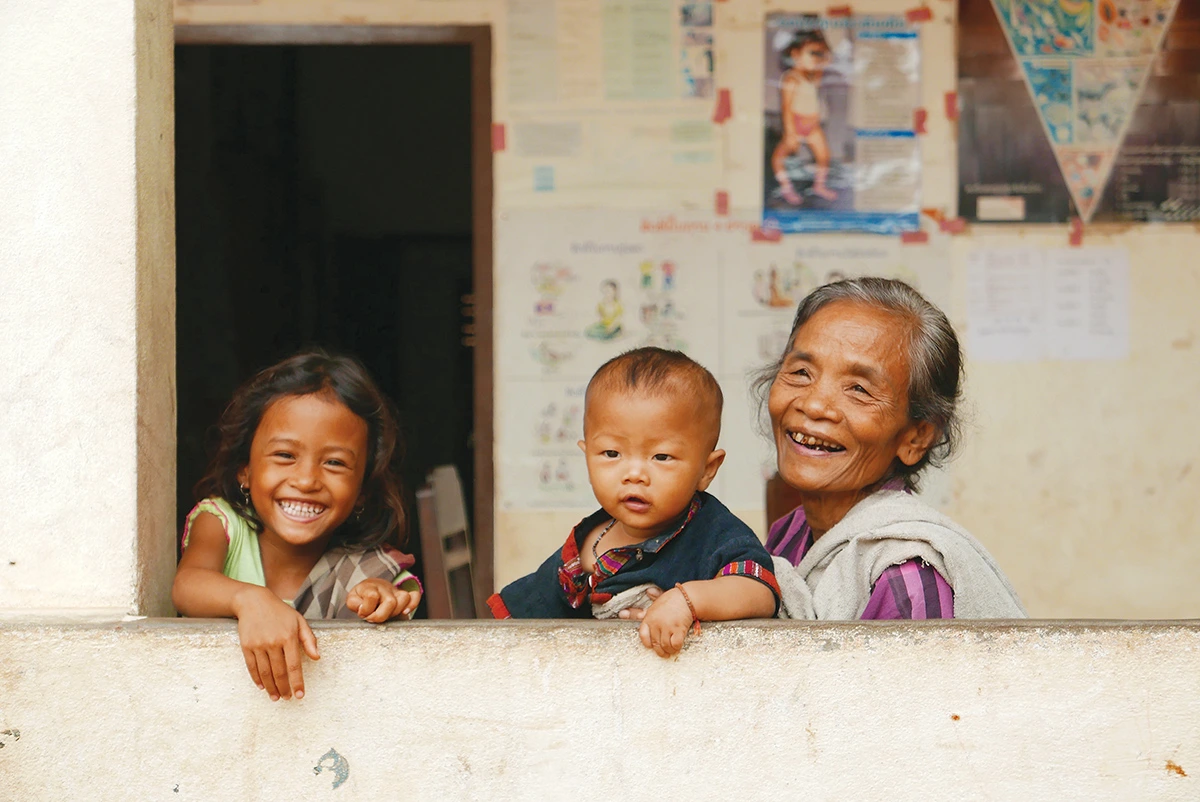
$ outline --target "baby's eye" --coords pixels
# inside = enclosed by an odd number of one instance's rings
[[[669,455],[664,453],[659,453],[654,455],[652,459],[656,461],[667,461],[673,458]]]
[[[609,449],[602,452],[603,456],[610,458],[616,458],[620,455],[617,451]]]

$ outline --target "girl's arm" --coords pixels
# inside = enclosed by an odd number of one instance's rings
[[[228,547],[227,535],[219,519],[210,513],[199,513],[192,524],[187,544],[179,564],[172,590],[172,600],[178,610],[188,617],[235,617],[238,621],[238,632],[247,668],[255,684],[268,692],[272,699],[303,697],[304,687],[301,666],[301,648],[313,660],[319,659],[316,640],[309,625],[299,613],[281,600],[270,589],[225,577],[222,571]]]
[[[661,657],[671,656],[681,650],[688,630],[693,624],[692,612],[686,600],[690,598],[698,620],[715,621],[771,617],[775,614],[776,600],[773,591],[760,581],[745,576],[729,575],[712,579],[682,583],[688,598],[677,588],[667,589],[646,611],[638,632],[643,645],[654,650]]]

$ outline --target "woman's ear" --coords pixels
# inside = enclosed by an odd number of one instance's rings
[[[908,427],[902,435],[897,454],[899,458],[905,465],[912,466],[919,462],[925,455],[932,445],[937,432],[933,424],[927,421],[918,421]]]

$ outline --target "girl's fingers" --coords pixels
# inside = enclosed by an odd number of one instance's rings
[[[299,618],[298,635],[300,643],[308,657],[313,660],[320,660],[316,637],[305,619]]]
[[[648,623],[643,621],[639,628],[639,637],[642,643],[645,648],[652,648],[650,628]]]
[[[263,684],[263,687],[273,701],[277,701],[280,697],[271,668],[271,663],[266,652],[262,650],[256,650],[254,654],[255,659],[259,676]]]
[[[260,677],[255,656],[253,651],[247,649],[243,649],[243,654],[246,665],[253,682],[260,690],[264,690],[264,685]]]
[[[289,682],[287,661],[284,655],[284,650],[279,647],[274,647],[269,653],[269,659],[274,679],[279,695],[284,698],[291,698],[291,687]]]
[[[373,613],[366,618],[367,621],[373,623],[380,623],[387,622],[398,609],[398,601],[394,595],[388,594],[383,597]]]
[[[297,641],[289,640],[284,644],[283,653],[286,670],[287,680],[297,700],[304,697],[304,686],[302,673],[300,649]]]

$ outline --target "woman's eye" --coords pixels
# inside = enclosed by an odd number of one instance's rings
[[[620,454],[614,450],[606,450],[601,453],[608,458],[617,458]]]
[[[852,391],[859,394],[870,396],[870,394],[861,384],[856,384],[851,387]]]

